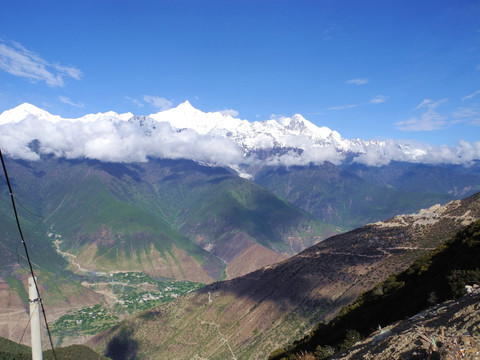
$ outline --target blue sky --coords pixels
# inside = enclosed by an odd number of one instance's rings
[[[110,111],[148,114],[176,106],[186,100],[201,111],[235,110],[240,118],[252,121],[265,120],[279,115],[290,116],[298,112],[317,125],[337,130],[344,138],[383,139],[412,139],[435,145],[454,145],[460,139],[473,143],[480,140],[480,3],[476,0],[374,1],[346,0],[289,1],[239,0],[204,1],[200,0],[145,1],[31,1],[3,1],[0,7],[0,112],[28,102],[64,117],[79,117],[88,113]]]

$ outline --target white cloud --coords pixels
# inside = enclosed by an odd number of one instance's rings
[[[54,123],[39,119],[33,116],[28,116],[23,120],[19,122],[0,125],[0,143],[9,155],[13,157],[31,160],[38,160],[39,156],[29,148],[29,143],[35,139],[39,141],[41,153],[50,154],[71,159],[78,158],[87,158],[110,162],[145,162],[149,157],[174,158],[183,158],[212,163],[222,166],[239,163],[242,159],[243,151],[232,140],[204,135],[200,135],[192,130],[179,131],[173,128],[167,123],[158,123],[155,129],[147,135],[142,128],[128,121],[113,121],[107,118],[101,119],[94,122],[68,121],[61,121]]]
[[[471,143],[461,140],[458,142],[456,147],[440,146],[433,146],[435,147],[427,146],[425,154],[426,155],[422,157],[422,161],[426,163],[431,163],[435,164],[439,163],[462,164],[467,164],[476,159],[480,159],[480,141],[472,144]]]
[[[239,112],[235,110],[231,109],[227,109],[219,111],[222,115],[227,116],[233,117],[235,118],[239,116]]]
[[[336,28],[332,26],[329,27],[324,29],[323,32],[323,40],[329,40],[333,38],[336,30]]]
[[[162,97],[151,95],[143,95],[143,99],[145,102],[162,111],[170,109],[173,105],[173,102]]]
[[[383,95],[377,95],[369,101],[369,104],[378,104],[383,103],[387,101],[387,97]]]
[[[461,107],[456,110],[453,114],[453,116],[456,120],[456,122],[467,122],[471,125],[478,126],[480,125],[480,109],[472,107],[468,108]]]
[[[139,100],[138,99],[127,96],[123,97],[128,101],[130,102],[139,108],[145,107],[144,106],[144,104]]]
[[[303,166],[311,164],[319,165],[327,161],[331,162],[335,164],[340,164],[346,158],[341,154],[332,146],[328,146],[326,147],[320,147],[310,148],[300,153],[296,151],[292,150],[280,155],[275,155],[266,159],[256,160],[270,166]]]
[[[66,66],[58,64],[52,64],[52,65],[59,73],[63,73],[79,81],[82,75],[82,72],[78,69],[74,67],[70,66]]]
[[[392,140],[387,140],[387,141],[376,143],[372,143],[369,147],[365,148],[363,153],[357,156],[354,161],[358,163],[364,164],[370,166],[381,166],[388,165],[392,161],[406,161],[410,160],[403,150],[402,151],[398,143]]]
[[[437,130],[442,128],[446,125],[446,121],[447,117],[440,114],[435,110],[440,104],[446,101],[446,99],[441,100],[434,102],[429,99],[424,99],[419,105],[414,108],[414,110],[418,110],[427,109],[419,116],[414,116],[409,119],[397,122],[396,124],[396,128],[402,131],[410,131],[414,132],[421,131],[430,131]]]
[[[213,137],[208,135],[200,135],[192,130],[188,130],[178,131],[165,123],[160,123],[161,125],[152,134],[150,143],[147,148],[152,152],[151,155],[163,158],[184,158],[213,163],[220,165],[229,165],[238,164],[241,160],[243,156],[243,150],[230,139]]]
[[[339,110],[343,110],[353,108],[359,105],[357,104],[350,104],[348,105],[334,106],[327,109],[328,110],[336,111]]]
[[[82,108],[84,107],[84,104],[79,102],[80,103],[77,103],[73,102],[70,98],[63,96],[59,95],[58,97],[60,101],[67,104],[75,107]]]
[[[369,80],[365,78],[355,78],[347,81],[346,82],[347,84],[362,85],[368,84]]]
[[[287,117],[285,115],[281,114],[271,114],[269,118],[270,120],[274,120],[281,121],[282,119],[286,119]]]
[[[404,161],[417,163],[440,164],[468,164],[477,159],[480,159],[480,141],[472,144],[462,140],[459,141],[455,147],[443,146],[433,146],[412,141],[408,143],[401,144],[393,140],[386,141],[372,145],[364,149],[364,153],[357,156],[353,161],[370,166],[382,166],[387,165],[392,161]]]
[[[330,107],[325,110],[328,110],[333,111],[344,110],[366,105],[371,104],[379,104],[387,101],[388,97],[383,95],[378,95],[373,98],[370,101],[357,104],[351,104],[335,106]]]
[[[127,96],[123,97],[129,102],[138,107],[139,108],[140,108],[144,107],[144,103],[143,103],[139,100],[138,99]]]
[[[0,128],[0,143],[7,154],[13,157],[31,160],[39,160],[39,155],[30,148],[29,144],[34,140],[38,140],[40,153],[54,155],[71,159],[86,158],[109,162],[145,162],[150,158],[190,159],[222,166],[238,166],[243,163],[254,165],[259,161],[274,165],[292,166],[297,165],[320,164],[327,160],[338,165],[345,160],[345,154],[329,142],[321,142],[307,134],[283,134],[283,145],[280,149],[271,134],[281,130],[281,123],[276,121],[257,122],[252,125],[252,129],[263,135],[249,140],[251,148],[260,149],[262,159],[255,158],[255,153],[250,157],[244,155],[244,149],[230,138],[224,138],[219,131],[214,135],[202,135],[191,129],[175,129],[167,122],[158,122],[152,119],[151,127],[146,128],[140,121],[108,117],[100,117],[95,121],[71,120],[60,120],[53,122],[30,115],[21,121],[4,123]],[[464,164],[480,158],[480,141],[472,144],[461,140],[455,147],[435,146],[405,141],[400,143],[393,140],[360,142],[356,141],[349,144],[347,139],[342,139],[338,133],[331,132],[329,139],[333,139],[356,154],[355,161],[372,166],[385,165],[392,161],[403,161],[423,163],[443,163]],[[425,100],[417,108],[421,111],[434,109],[440,102]],[[270,133],[259,131],[265,125],[269,125]]]
[[[466,96],[461,99],[463,100],[470,100],[474,98],[475,96],[480,95],[480,90],[478,90],[474,92],[473,93]]]
[[[14,42],[10,45],[0,39],[0,69],[1,69],[15,76],[23,77],[32,81],[45,81],[47,85],[54,87],[60,87],[64,86],[64,78],[69,77],[78,80],[82,77],[82,72],[78,69],[72,66],[61,65],[56,63],[49,63],[38,55],[33,52],[28,50],[18,43]]]

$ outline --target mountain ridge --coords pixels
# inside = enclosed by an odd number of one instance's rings
[[[98,252],[112,251],[112,244],[126,246],[129,241],[135,241],[122,251],[144,240],[146,244],[157,238],[157,250],[162,252],[169,248],[172,239],[176,239],[173,243],[202,257],[209,253],[202,246],[215,253],[215,247],[237,235],[245,234],[250,246],[256,243],[277,253],[293,254],[287,236],[299,236],[299,230],[290,234],[289,229],[300,228],[303,221],[307,227],[320,222],[309,214],[274,196],[259,186],[236,176],[226,170],[199,165],[191,161],[156,161],[145,164],[104,163],[90,160],[85,161],[59,160],[51,158],[38,162],[13,162],[12,174],[19,198],[31,197],[41,199],[31,204],[32,208],[42,209],[50,232],[62,237],[61,250],[78,255],[90,252],[89,247],[96,243],[97,261],[101,259],[105,267],[107,259]],[[323,230],[319,227],[313,229],[310,238],[298,251],[320,239],[316,238]],[[210,281],[216,280],[220,274],[215,270]],[[283,220],[283,224],[274,226],[278,221],[275,216]],[[234,252],[228,258],[232,261],[238,254]],[[326,231],[325,236],[334,233],[334,229]],[[207,264],[213,261],[205,258],[202,263]],[[277,227],[275,234],[270,231]]]
[[[393,274],[370,290],[360,295],[354,303],[346,307],[330,322],[317,324],[309,334],[283,350],[279,349],[270,359],[289,359],[303,352],[317,353],[320,360],[324,360],[328,353],[338,352],[334,358],[375,358],[374,353],[392,351],[397,357],[401,351],[405,357],[406,349],[418,347],[412,344],[390,341],[388,348],[381,342],[389,337],[403,338],[409,327],[409,337],[415,337],[415,333],[428,342],[422,352],[429,351],[428,346],[434,345],[436,352],[447,354],[456,348],[456,352],[460,353],[459,342],[452,341],[455,336],[468,334],[473,343],[463,345],[473,345],[474,336],[480,334],[479,322],[472,313],[472,309],[465,314],[454,316],[450,313],[450,319],[439,324],[438,319],[432,324],[432,319],[425,320],[430,317],[443,317],[447,307],[460,305],[450,300],[467,301],[461,297],[470,292],[470,296],[479,297],[480,268],[477,263],[480,252],[480,221],[476,220],[431,252],[419,258],[406,270],[401,273]],[[442,339],[428,341],[425,333],[435,334],[442,325],[449,334],[451,344],[446,345],[443,331],[437,333]],[[369,341],[361,341],[362,345],[356,345],[351,349],[347,349],[355,342],[348,339],[348,333],[355,334],[356,340],[367,335]],[[390,324],[404,319],[409,319],[399,326]],[[378,327],[389,331],[374,332]],[[435,304],[436,309],[426,309]],[[451,304],[440,304],[448,300]],[[466,302],[475,303],[473,298]],[[480,342],[477,337],[477,348]],[[410,350],[410,356],[415,351]]]
[[[0,114],[0,124],[6,135],[0,138],[6,151],[15,157],[33,159],[38,158],[28,145],[36,139],[39,143],[39,151],[45,154],[52,153],[70,158],[79,158],[83,157],[102,160],[127,162],[138,161],[147,161],[148,157],[176,158],[180,157],[229,166],[251,175],[251,170],[259,160],[270,165],[299,165],[318,164],[328,161],[338,164],[350,162],[376,166],[389,164],[392,160],[409,162],[438,164],[447,163],[468,165],[480,157],[479,149],[461,140],[457,147],[434,146],[389,140],[344,139],[339,133],[324,126],[318,127],[299,114],[269,120],[252,122],[233,117],[231,113],[217,111],[206,113],[195,108],[187,101],[176,107],[146,116],[139,116],[144,120],[138,121],[139,117],[129,113],[120,114],[110,111],[105,113],[89,114],[76,119],[66,119],[26,103]],[[124,143],[129,143],[131,155],[123,157],[116,157],[104,147],[119,147]],[[211,142],[210,150],[205,152],[189,149],[207,140]],[[7,138],[16,135],[21,140],[20,144],[12,144]],[[36,131],[27,131],[34,120],[36,124]],[[180,156],[176,153],[180,144],[184,147]],[[154,147],[152,138],[162,142]],[[22,137],[18,132],[23,129]],[[172,153],[172,147],[178,148]]]
[[[157,291],[152,296],[159,302],[166,297],[157,290],[156,282],[162,280],[209,283],[224,278],[230,278],[253,271],[259,267],[280,261],[337,231],[331,226],[323,223],[257,185],[235,175],[231,170],[202,165],[190,160],[153,160],[147,163],[106,163],[95,160],[72,160],[45,155],[41,161],[16,160],[6,157],[9,175],[19,207],[19,213],[37,275],[45,288],[47,310],[52,309],[54,320],[78,308],[100,304],[111,311],[112,307],[123,311],[127,295],[132,297],[138,293],[134,303],[147,305],[140,292]],[[23,313],[28,300],[25,290],[27,275],[23,259],[19,254],[16,228],[8,198],[8,189],[4,185],[0,191],[0,214],[3,219],[0,223],[0,288],[2,295],[0,320],[11,325],[0,328],[1,335],[15,338],[24,322],[12,318],[10,314]],[[151,278],[151,283],[127,285],[129,281],[114,280],[119,272]],[[128,289],[121,292],[118,283]]]
[[[318,321],[330,319],[344,306],[352,302],[364,291],[373,287],[393,273],[404,270],[419,256],[427,253],[461,229],[480,217],[480,193],[463,200],[454,201],[417,214],[405,215],[378,223],[367,225],[344,234],[333,236],[284,261],[231,280],[212,284],[198,291],[167,305],[129,319],[91,341],[89,345],[98,350],[104,349],[114,342],[123,339],[137,344],[136,356],[161,359],[168,355],[177,359],[203,358],[222,359],[231,357],[254,359],[266,358],[275,348],[291,342]]]

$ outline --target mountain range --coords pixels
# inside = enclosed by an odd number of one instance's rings
[[[250,289],[255,292],[254,301],[262,312],[251,311],[258,317],[280,316],[282,324],[274,323],[271,331],[258,324],[255,336],[266,331],[268,346],[244,348],[265,354],[273,343],[269,336],[278,336],[275,345],[290,340],[315,320],[333,313],[362,289],[380,279],[372,269],[355,263],[352,270],[335,269],[347,283],[358,278],[348,272],[365,271],[371,279],[349,290],[337,279],[325,284],[325,273],[303,279],[296,285],[279,276],[259,283],[265,288],[259,291],[245,279],[271,273],[269,269],[285,269],[285,275],[298,272],[304,266],[283,268],[286,260],[311,248],[342,256],[325,259],[331,267],[349,265],[351,257],[342,250],[356,247],[351,241],[325,240],[331,236],[398,215],[412,213],[470,195],[480,190],[480,166],[474,149],[464,144],[456,148],[435,148],[387,141],[344,139],[335,131],[314,125],[300,115],[253,123],[220,112],[204,113],[185,102],[176,108],[147,116],[109,112],[89,115],[76,119],[65,119],[29,104],[24,104],[0,114],[0,145],[5,156],[22,223],[38,274],[53,321],[59,321],[76,310],[100,304],[119,321],[130,313],[118,308],[127,304],[126,290],[143,303],[147,292],[160,289],[159,281],[169,280],[197,288],[197,284],[214,284],[202,293],[210,301],[217,288],[236,284],[249,294]],[[1,186],[0,205],[0,322],[6,323],[0,335],[16,340],[27,323],[18,320],[18,314],[23,314],[27,306],[25,259],[19,247],[18,234],[6,186]],[[304,286],[318,283],[333,293],[324,304],[329,310],[313,311],[308,304],[316,301],[302,295]],[[252,304],[228,306],[239,295],[229,290],[216,311],[228,320],[232,315],[222,310],[245,311]],[[429,247],[422,243],[409,249],[395,249],[406,256],[387,271],[403,267]],[[270,286],[285,287],[281,306],[264,307],[262,299],[270,299],[264,291],[277,292]],[[101,325],[80,335],[70,334],[72,343],[82,341],[106,326]],[[380,235],[396,239],[398,229],[387,226]],[[359,259],[375,259],[383,253],[392,262],[391,248]],[[378,246],[376,233],[358,239]],[[212,331],[218,326],[217,318],[206,319]],[[297,296],[308,305],[292,305]],[[148,278],[150,282],[134,282],[133,278]],[[164,293],[147,293],[158,300]],[[330,300],[336,296],[341,300],[331,305]],[[293,287],[298,295],[287,294]]]
[[[153,157],[176,159],[183,158],[234,168],[240,174],[247,177],[254,175],[258,165],[285,166],[321,164],[326,160],[335,164],[352,163],[374,166],[388,165],[392,161],[438,164],[444,163],[470,165],[480,158],[479,149],[474,145],[460,141],[456,147],[433,146],[388,140],[345,139],[337,132],[326,127],[318,127],[299,114],[270,120],[252,122],[236,118],[225,112],[201,112],[187,101],[174,108],[144,117],[130,113],[118,114],[114,112],[91,114],[75,119],[66,119],[26,103],[0,114],[0,144],[13,157],[27,159],[39,159],[39,153],[52,153],[59,157],[74,158],[86,158],[114,162],[141,162]],[[37,146],[33,149],[30,143],[37,139]]]
[[[105,163],[95,160],[66,160],[48,156],[39,161],[33,161],[6,159],[20,217],[38,276],[42,281],[46,304],[54,310],[54,319],[73,309],[98,303],[105,297],[104,289],[94,290],[95,285],[85,285],[104,281],[105,276],[119,272],[141,273],[159,279],[185,280],[204,283],[238,276],[284,259],[337,232],[336,228],[323,222],[252,182],[236,175],[227,169],[201,165],[190,160],[153,160],[147,163],[126,164],[120,163]],[[1,250],[0,285],[5,296],[0,306],[2,310],[0,318],[9,323],[12,315],[24,312],[28,299],[24,286],[28,275],[26,262],[20,245],[18,233],[9,198],[8,190],[5,186],[0,189],[0,214],[2,215],[0,245]],[[14,326],[3,327],[2,336],[13,337],[22,330],[21,322],[16,321]],[[117,298],[114,302],[124,301]]]
[[[66,119],[29,104],[24,104],[0,114],[0,145],[11,158],[36,161],[49,156],[71,160],[96,160],[106,163],[126,164],[147,163],[152,159],[189,160],[208,167],[221,167],[254,182],[320,219],[343,230],[355,228],[369,222],[408,212],[472,194],[480,189],[480,156],[473,145],[461,143],[455,148],[402,143],[388,140],[343,139],[339,133],[325,127],[318,127],[298,114],[290,118],[284,117],[273,120],[251,122],[239,119],[223,112],[201,112],[187,101],[174,108],[147,116],[110,112],[86,115],[77,119]]]
[[[329,238],[280,263],[265,267],[242,277],[212,284],[168,304],[134,316],[90,340],[89,346],[117,360],[118,349],[130,349],[126,354],[132,358],[163,359],[167,357],[178,359],[204,358],[213,359],[265,359],[276,348],[283,346],[304,335],[315,323],[332,319],[342,307],[351,303],[363,292],[386,280],[391,275],[405,270],[418,258],[435,249],[457,233],[480,218],[480,194],[462,200],[450,202],[444,206],[436,206],[411,215],[402,215]]]

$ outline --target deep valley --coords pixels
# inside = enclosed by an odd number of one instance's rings
[[[226,131],[236,120],[217,114],[203,114],[186,103],[176,109],[177,113],[203,117],[208,131],[204,141],[217,141],[226,146],[233,141],[243,149],[243,161],[230,165],[178,156],[165,157],[147,156],[144,161],[114,161],[88,157],[71,157],[60,151],[49,152],[44,139],[34,139],[24,146],[31,158],[5,156],[22,227],[25,234],[56,347],[82,343],[115,360],[123,358],[120,353],[139,359],[261,359],[303,337],[319,322],[334,319],[341,309],[395,273],[405,270],[418,258],[438,248],[445,241],[480,217],[480,174],[478,161],[462,164],[428,164],[404,161],[368,165],[359,160],[375,146],[383,146],[381,142],[341,139],[339,134],[325,128],[320,129],[297,115],[283,122],[243,123],[244,130]],[[29,344],[28,320],[27,263],[21,245],[7,187],[1,185],[0,190],[0,335],[19,343]],[[173,129],[160,119],[135,116],[129,119],[108,118],[112,126],[133,131],[150,143],[168,127],[172,136],[191,136],[181,128]],[[318,161],[301,164],[305,149],[288,147],[285,142],[293,136],[313,142],[316,154],[334,149],[341,162]],[[51,115],[27,104],[14,111],[28,110],[43,126],[53,120]],[[272,139],[273,146],[255,147],[257,137]]]

